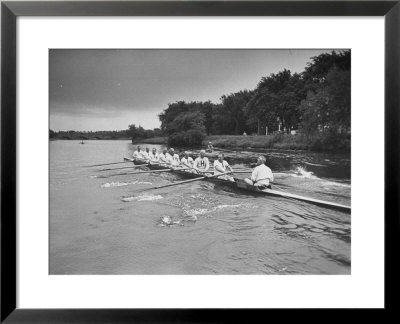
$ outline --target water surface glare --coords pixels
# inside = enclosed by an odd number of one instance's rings
[[[99,172],[102,168],[118,168],[129,165],[119,164],[100,167],[88,167],[88,165],[122,161],[123,157],[131,156],[135,147],[128,141],[86,141],[84,145],[77,141],[51,141],[50,149],[50,274],[280,274],[351,274],[351,214],[289,199],[256,195],[208,182],[198,181],[176,186],[146,191],[142,189],[184,180],[178,175],[167,172],[109,176],[131,170],[111,170]],[[276,189],[348,205],[351,204],[350,157],[345,155],[268,151],[263,150],[268,165],[275,171]],[[234,167],[250,167],[259,153],[252,151],[225,151],[227,161]],[[160,145],[146,145],[159,149]],[[239,174],[243,179],[248,174]]]

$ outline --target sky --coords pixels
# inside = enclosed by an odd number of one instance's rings
[[[178,101],[205,101],[210,100],[215,103],[220,102],[221,96],[246,89],[251,90],[255,88],[262,77],[287,69],[293,72],[302,72],[312,57],[332,50],[194,50],[166,50],[154,49],[88,50],[58,49],[49,51],[50,77],[49,83],[50,99],[50,129],[55,131],[66,130],[86,131],[109,130],[124,130],[131,124],[140,125],[146,129],[160,127],[158,116],[171,103]]]

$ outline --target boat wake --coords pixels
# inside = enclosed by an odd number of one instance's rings
[[[340,187],[347,188],[351,188],[351,184],[347,183],[338,182],[330,181],[324,181],[322,184],[322,185],[327,186]]]
[[[181,220],[175,220],[171,217],[169,216],[164,216],[160,218],[157,225],[160,226],[164,227],[167,226],[169,227],[174,226],[184,226]]]
[[[252,204],[244,203],[241,204],[229,205],[228,204],[220,205],[215,206],[211,208],[191,208],[187,205],[183,206],[182,208],[186,216],[192,217],[196,217],[197,219],[197,216],[209,214],[223,209],[234,208],[257,208],[257,206]]]
[[[323,167],[327,167],[327,165],[318,164],[316,163],[304,162],[305,164],[314,166]]]
[[[300,167],[297,167],[294,171],[294,176],[297,177],[305,178],[310,179],[318,179],[318,177],[314,176],[312,171],[308,171],[304,168]]]
[[[124,186],[140,184],[147,184],[151,185],[152,184],[151,182],[139,181],[134,181],[132,182],[115,182],[105,183],[101,185],[101,188],[121,187]]]
[[[211,208],[192,208],[187,204],[180,205],[184,213],[178,218],[174,218],[170,216],[163,216],[158,220],[157,225],[163,227],[184,226],[186,222],[195,222],[198,220],[198,216],[202,216],[211,214],[214,212],[225,209],[230,209],[245,208],[247,209],[252,208],[256,208],[259,206],[245,203],[240,204],[230,205],[227,204],[215,206]]]
[[[121,201],[125,202],[140,201],[150,201],[163,199],[164,198],[160,195],[142,195],[140,196],[133,196],[123,197],[122,196]]]
[[[281,180],[287,180],[287,183],[284,184],[296,187],[300,186],[304,189],[306,187],[313,190],[320,189],[318,190],[336,191],[342,189],[350,189],[352,184],[347,181],[341,181],[336,179],[328,178],[321,178],[314,175],[312,171],[308,171],[304,168],[300,167],[295,168],[297,169],[286,172],[277,172],[273,174]],[[291,182],[291,179],[296,180]]]
[[[312,171],[308,171],[304,168],[302,167],[298,167],[294,170],[292,170],[288,172],[274,172],[274,175],[281,176],[291,177],[307,179],[319,179]]]

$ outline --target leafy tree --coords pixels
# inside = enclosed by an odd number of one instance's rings
[[[222,109],[219,111],[222,116],[232,122],[234,126],[233,133],[237,135],[242,134],[246,127],[245,109],[252,96],[252,92],[247,90],[237,92],[226,95],[221,96],[222,105]]]
[[[211,134],[213,130],[213,111],[215,107],[215,104],[211,103],[211,101],[206,101],[208,102],[201,103],[200,110],[204,115],[204,125],[208,136],[211,135]]]
[[[132,142],[133,142],[139,139],[143,139],[151,137],[153,137],[152,131],[146,130],[141,126],[137,126],[134,124],[132,124],[128,126],[129,128],[129,133],[132,140]]]
[[[167,125],[173,121],[178,115],[184,112],[187,112],[190,106],[183,101],[178,102],[172,104],[168,104],[168,108],[163,111],[163,112],[159,114],[159,118],[161,123],[161,129],[162,131],[166,130],[166,125]]]
[[[207,131],[211,133],[212,124],[210,118],[212,122],[212,111],[213,105],[210,101],[205,103],[199,102],[191,102],[187,103],[182,101],[167,105],[169,106],[159,115],[161,123],[161,130],[168,136],[168,140],[171,145],[197,145],[201,143]]]
[[[325,82],[327,74],[333,69],[337,69],[339,71],[350,71],[351,67],[351,52],[348,50],[344,50],[340,51],[333,51],[330,53],[324,53],[317,56],[311,58],[311,62],[308,63],[302,75],[306,85],[307,91],[313,90],[314,92],[318,87],[318,85]]]
[[[266,125],[272,131],[277,130],[279,122],[289,133],[291,128],[297,128],[300,118],[301,113],[299,107],[301,101],[307,96],[304,87],[304,82],[300,74],[293,74],[288,70],[285,69],[277,74],[272,74],[268,77],[263,77],[259,83],[252,97],[247,106],[248,120],[248,124],[253,124],[257,121],[257,133],[261,135],[261,126],[265,129]]]
[[[221,135],[223,134],[227,135],[234,134],[234,127],[235,129],[234,121],[229,115],[227,112],[225,107],[221,104],[217,105],[215,105],[213,111],[213,125],[212,123],[213,134],[217,135]]]
[[[169,136],[168,141],[170,145],[180,145],[184,146],[189,145],[189,146],[202,144],[201,143],[206,134],[206,129],[204,125],[205,117],[203,113],[195,111],[184,112],[180,114],[176,117],[174,121],[166,125],[166,131]]]
[[[311,136],[325,134],[321,145],[325,145],[325,148],[339,148],[349,146],[351,126],[351,110],[350,71],[341,71],[334,68],[326,75],[326,81],[318,87],[315,93],[311,91],[308,93],[307,97],[301,104],[302,117],[301,128],[306,135]]]

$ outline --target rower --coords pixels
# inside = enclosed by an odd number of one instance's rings
[[[150,161],[155,162],[159,161],[160,158],[156,151],[156,148],[154,148],[153,147],[152,152],[149,153],[149,157]]]
[[[193,167],[198,173],[207,172],[209,168],[209,161],[207,157],[205,157],[205,150],[201,150],[200,152],[200,156],[196,158],[194,162]]]
[[[227,180],[234,182],[235,181],[233,177],[227,175],[226,173],[228,173],[227,170],[229,170],[229,173],[233,173],[233,170],[226,160],[224,160],[224,155],[225,154],[222,153],[218,154],[218,159],[214,161],[214,175],[220,174],[222,175],[217,178]]]
[[[171,153],[171,147],[167,152],[166,154],[165,152],[166,161],[167,163],[172,164],[173,158],[172,154]]]
[[[210,141],[207,147],[207,152],[212,153],[214,148],[213,147],[212,143]]]
[[[178,154],[176,154],[173,148],[170,148],[170,152],[169,153],[171,157],[171,162],[170,162],[172,165],[177,166],[180,164],[180,159]]]
[[[189,156],[189,152],[186,151],[184,156],[181,160],[181,162],[182,166],[190,168],[194,167],[193,166],[194,160]]]
[[[144,151],[142,151],[140,146],[137,146],[137,150],[133,153],[133,158],[136,159],[143,159],[144,157]]]
[[[159,154],[159,159],[161,162],[168,163],[167,158],[167,150],[165,147],[162,152],[162,153]]]
[[[274,178],[271,169],[265,165],[266,160],[264,156],[260,156],[257,160],[257,165],[253,171],[250,179],[247,178],[243,180],[248,184],[257,187],[261,190],[267,188],[271,188],[270,182],[273,182]]]
[[[149,149],[147,146],[145,150],[143,153],[143,158],[147,160],[149,160],[149,152],[150,154]]]

